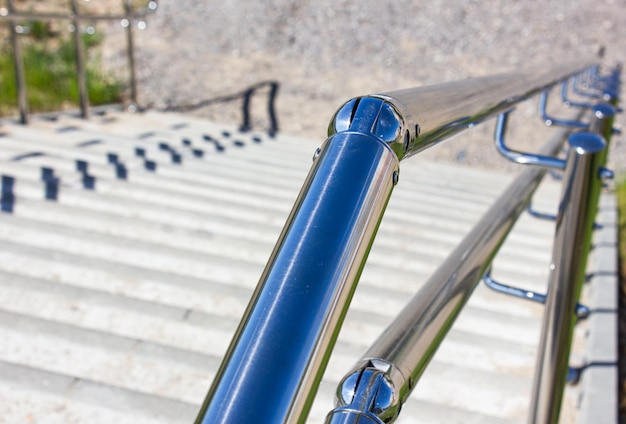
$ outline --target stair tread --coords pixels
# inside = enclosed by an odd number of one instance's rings
[[[0,215],[0,374],[0,415],[16,422],[23,421],[26,412],[58,422],[76,421],[154,423],[192,422],[311,165],[312,152],[322,143],[281,134],[271,139],[260,133],[239,133],[237,128],[179,114],[148,112],[133,115],[113,111],[86,121],[63,115],[56,122],[36,120],[28,127],[6,123],[0,142],[0,174],[14,176],[15,212]],[[417,158],[402,163],[402,170],[357,289],[308,422],[321,422],[332,407],[335,387],[342,377],[515,177],[494,171],[424,161]],[[479,284],[404,408],[398,423],[462,423],[511,424],[525,421],[543,306],[499,294]],[[493,263],[493,276],[501,282],[545,292],[555,224],[522,215]],[[560,194],[560,183],[547,180],[540,186],[532,203],[537,210],[555,212]],[[45,201],[40,167],[51,166],[62,179],[58,202]],[[86,160],[97,184],[94,191],[83,189],[75,160]],[[129,168],[128,181],[117,180],[106,153],[116,153]],[[144,170],[143,159],[136,156],[135,147],[142,147],[157,164],[156,173]],[[182,155],[182,164],[173,164],[171,154],[158,147],[163,142]],[[183,138],[205,153],[195,158]],[[226,149],[221,152],[203,136],[210,135]]]

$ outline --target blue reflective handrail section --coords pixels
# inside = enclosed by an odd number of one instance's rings
[[[473,290],[490,268],[492,260],[547,171],[544,159],[555,158],[568,138],[569,156],[557,162],[565,171],[562,206],[559,212],[553,268],[561,270],[551,283],[558,295],[547,293],[543,340],[552,345],[555,337],[563,348],[545,351],[548,366],[538,365],[543,374],[533,396],[539,400],[530,415],[535,416],[545,402],[558,409],[563,388],[562,369],[567,357],[580,284],[561,287],[567,281],[579,281],[584,261],[599,191],[611,128],[611,107],[617,103],[620,67],[606,72],[594,57],[533,72],[518,72],[354,98],[339,108],[330,123],[329,137],[321,147],[230,346],[199,413],[195,423],[301,423],[305,421],[394,186],[399,182],[400,162],[476,124],[509,111],[516,104],[578,77],[595,96],[592,108],[577,106],[574,122],[588,122],[580,134],[571,126],[555,129],[555,135],[535,157],[542,160],[520,160],[529,166],[505,191],[474,228],[344,378],[337,389],[337,406],[327,415],[327,424],[392,423]],[[548,411],[549,419],[530,422],[555,423],[558,416]],[[573,244],[571,253],[562,245]],[[561,363],[556,371],[551,364]]]
[[[121,0],[124,12],[120,14],[88,14],[82,13],[77,0],[69,0],[70,9],[66,13],[23,11],[18,10],[15,5],[15,0],[7,0],[7,7],[0,7],[0,22],[5,21],[9,24],[10,32],[10,39],[14,60],[20,122],[25,125],[28,121],[29,108],[27,98],[27,88],[25,78],[24,67],[19,36],[28,34],[28,25],[23,22],[42,21],[70,21],[71,23],[68,28],[72,31],[76,62],[76,70],[81,116],[87,119],[89,112],[89,106],[84,55],[84,48],[81,35],[83,22],[106,21],[119,21],[126,31],[126,52],[129,69],[131,110],[137,107],[137,86],[135,70],[135,62],[133,28],[133,23],[137,23],[138,28],[145,28],[145,17],[157,10],[158,4],[156,0],[148,0],[143,8],[134,9],[132,0]]]

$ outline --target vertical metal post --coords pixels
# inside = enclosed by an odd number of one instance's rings
[[[127,54],[130,78],[131,103],[135,106],[138,104],[136,74],[135,70],[134,47],[134,42],[131,15],[132,9],[131,0],[124,0],[124,6],[127,22],[126,28],[127,48]]]
[[[16,30],[16,25],[14,21],[10,19],[9,23],[10,27],[10,36],[14,59],[15,72],[18,102],[18,106],[20,115],[20,121],[23,125],[28,123],[28,116],[29,110],[28,106],[27,93],[24,70],[23,57],[20,44],[18,38],[18,34]],[[15,11],[14,0],[7,0],[7,6],[9,14]]]
[[[270,82],[270,91],[268,97],[268,114],[270,122],[270,128],[268,132],[270,137],[274,137],[278,131],[278,124],[277,117],[275,109],[275,99],[277,95],[279,88],[279,84],[276,82]]]
[[[568,362],[574,326],[576,322],[576,305],[583,285],[588,254],[590,247],[592,229],[602,183],[601,173],[606,155],[606,140],[596,132],[601,132],[614,115],[614,109],[607,105],[598,105],[593,109],[594,114],[590,128],[592,132],[582,132],[571,135],[568,140],[570,146],[564,178],[564,183],[557,221],[549,283],[532,393],[529,424],[557,424],[568,372]]]
[[[77,81],[79,93],[79,104],[82,118],[88,118],[88,97],[86,75],[84,59],[84,47],[80,28],[79,11],[77,0],[70,0],[73,17],[72,22],[74,29],[73,36],[75,49],[77,73]]]
[[[246,132],[251,130],[250,106],[251,100],[258,86],[254,86],[246,90],[243,94],[242,109],[242,124],[240,128],[241,131]]]

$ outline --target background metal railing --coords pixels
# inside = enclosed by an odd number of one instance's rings
[[[75,55],[80,116],[87,119],[89,113],[89,103],[85,58],[85,48],[83,44],[81,25],[85,22],[102,21],[119,21],[124,29],[126,37],[126,58],[128,65],[130,100],[129,110],[136,110],[138,106],[138,96],[135,59],[134,27],[144,29],[146,16],[157,10],[157,1],[149,0],[142,9],[133,9],[133,0],[121,0],[124,12],[119,14],[90,14],[81,13],[78,0],[68,0],[70,10],[66,13],[22,11],[16,9],[14,0],[7,0],[6,7],[0,7],[0,21],[9,22],[11,48],[14,62],[20,123],[28,123],[29,108],[23,56],[19,37],[28,33],[28,22],[37,21],[69,21]],[[280,85],[277,81],[263,81],[248,87],[241,92],[209,99],[190,105],[167,106],[165,111],[187,111],[241,99],[242,122],[240,129],[245,132],[252,129],[251,110],[250,104],[254,95],[267,88],[267,115],[269,120],[268,133],[272,138],[279,130],[275,104]]]
[[[275,105],[280,85],[277,81],[263,81],[250,86],[241,92],[229,95],[212,98],[188,105],[169,106],[164,110],[169,111],[179,111],[184,112],[198,109],[217,104],[221,104],[232,101],[241,100],[242,122],[240,126],[240,131],[245,132],[252,130],[251,109],[250,105],[254,95],[264,88],[268,88],[267,97],[267,112],[269,121],[268,134],[272,138],[278,133],[279,128]]]
[[[24,124],[28,122],[29,110],[22,52],[19,40],[19,35],[25,33],[26,27],[20,23],[24,21],[70,21],[72,30],[76,61],[76,70],[79,98],[80,113],[83,118],[87,118],[89,113],[89,103],[83,41],[81,35],[81,26],[84,21],[119,21],[126,30],[127,47],[126,52],[129,69],[130,87],[130,98],[133,105],[137,105],[137,86],[134,56],[133,23],[142,23],[146,16],[157,9],[157,1],[153,0],[148,1],[145,7],[137,10],[133,9],[131,0],[123,0],[124,14],[83,14],[80,10],[78,0],[69,0],[70,9],[67,13],[27,12],[16,10],[15,0],[7,0],[6,8],[0,7],[0,21],[8,21],[10,30],[10,39],[14,58],[18,103],[20,118],[20,122]]]
[[[496,137],[501,151],[518,162],[535,165],[524,172],[503,194],[342,381],[337,391],[338,407],[329,413],[326,423],[389,423],[395,421],[401,408],[477,284],[487,275],[495,255],[549,168],[565,169],[549,289],[541,344],[545,351],[539,359],[530,423],[557,423],[571,336],[599,190],[609,171],[603,168],[619,86],[619,67],[607,74],[598,67],[597,60],[592,58],[546,70],[507,74],[355,98],[340,108],[330,123],[329,137],[316,155],[311,170],[197,418],[197,423],[304,422],[308,413],[391,193],[399,179],[400,161],[489,118],[499,116]],[[569,119],[548,118],[545,108],[547,97],[542,97],[542,116],[548,125],[564,126],[538,155],[512,151],[503,142],[508,112],[518,103],[561,84],[568,84],[574,76],[577,93],[594,101],[573,105],[581,109]],[[566,160],[555,158],[566,138],[570,147]]]

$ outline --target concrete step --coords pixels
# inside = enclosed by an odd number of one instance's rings
[[[174,401],[157,396],[111,387],[93,381],[77,378],[74,374],[65,375],[9,362],[0,361],[0,411],[7,422],[28,422],[65,423],[76,422],[105,423],[118,422],[122,423],[163,424],[186,422],[192,422],[197,413],[197,406]]]
[[[155,423],[192,422],[311,165],[311,156],[322,140],[302,140],[281,134],[271,139],[261,133],[239,133],[236,128],[178,114],[147,113],[135,115],[111,112],[85,121],[64,114],[56,121],[36,121],[28,127],[3,122],[0,132],[0,174],[14,176],[14,212],[0,214],[0,411],[10,421],[70,422],[74,421]],[[402,164],[400,183],[394,191],[308,421],[321,423],[332,406],[337,383],[485,212],[514,177],[508,174],[426,162],[417,157]],[[479,284],[403,411],[399,423],[520,423],[525,421],[543,306],[502,295]],[[523,215],[494,261],[493,276],[501,282],[545,292],[555,224]],[[532,204],[542,212],[555,212],[560,194],[560,183],[548,180],[539,189]],[[57,201],[44,200],[41,166],[52,167],[63,183]],[[83,189],[75,160],[87,160],[90,174],[96,177],[95,191]],[[128,167],[128,180],[118,180],[106,158],[112,152]],[[135,151],[138,146],[157,164],[155,172],[147,171]],[[181,155],[182,164],[172,163],[172,154],[159,146],[164,143]],[[584,329],[577,332],[577,340],[585,341]],[[202,157],[194,156],[193,149],[202,149]]]
[[[361,326],[367,325],[370,314],[374,317],[371,321],[375,323],[374,327],[379,333],[383,328],[379,326],[393,316],[405,303],[408,299],[403,292],[394,293],[390,288],[385,288],[385,299],[372,300],[379,298],[380,289],[378,292],[364,283],[362,291],[358,291],[353,304],[354,311],[362,311],[362,316],[356,320]],[[534,321],[531,316],[527,315],[518,319],[509,314],[496,311],[487,311],[467,306],[467,318],[458,321],[463,328],[478,334],[488,334],[501,326],[516,329],[511,334],[519,340],[524,340],[523,335],[528,331],[524,329],[528,320]],[[151,274],[160,273],[179,276],[179,278],[188,278],[189,274],[182,272],[166,271],[147,264],[143,266],[126,266],[127,272],[131,269],[135,270],[135,278],[147,277]],[[13,254],[13,262],[18,261],[14,252],[21,252],[25,256],[32,257],[40,254],[44,247],[34,248],[27,246],[16,247],[17,242],[13,242],[11,250]],[[236,311],[243,311],[250,295],[242,291],[242,296],[238,298],[231,298],[231,302],[238,302]],[[217,281],[228,281],[229,285],[245,288],[239,285],[236,278],[214,274],[213,279]],[[48,249],[48,255],[56,255],[57,268],[63,261],[59,254],[62,251],[53,245]],[[107,269],[110,261],[100,260],[91,260],[91,267]],[[68,259],[73,256],[79,264],[85,263],[90,257],[82,257],[77,253],[65,255]],[[14,268],[11,272],[16,273],[24,271]],[[213,289],[219,289],[221,285],[213,285]],[[199,311],[211,311],[201,307]],[[190,277],[201,281],[201,277]],[[260,273],[262,268],[260,267],[256,270]],[[219,292],[214,294],[219,297]],[[80,275],[80,269],[76,272]],[[254,277],[256,273],[250,273]]]
[[[219,202],[218,210],[225,214],[237,213],[237,207],[246,206],[255,208],[247,213],[253,218],[276,209],[283,211],[289,209],[295,196],[295,190],[277,197],[271,196],[264,192],[263,187],[267,190],[267,185],[257,185],[241,192],[239,188],[239,181],[234,184],[230,181],[231,187],[219,187],[203,184],[202,186],[190,187],[187,182],[179,183],[164,178],[143,173],[133,180],[133,185],[111,179],[109,168],[100,173],[101,165],[97,165],[91,173],[97,176],[97,191],[105,193],[115,192],[120,196],[147,200],[159,204],[174,205],[194,210],[205,210],[201,205],[208,206],[203,200]],[[445,220],[433,219],[436,210],[442,211],[442,205],[437,202],[445,188],[439,187],[439,196],[424,194],[420,198],[411,199],[411,193],[407,191],[407,199],[403,201],[407,208],[404,212],[398,208],[390,209],[388,221],[411,219],[417,224],[432,226],[438,231],[465,229],[471,227],[468,217],[482,211],[487,203],[455,198],[455,205],[451,208],[446,207],[441,213],[443,218],[453,218],[452,223],[444,224]],[[76,183],[80,177],[74,170],[74,163],[70,160],[64,161],[58,158],[36,157],[28,160],[28,166],[24,163],[6,163],[3,170],[8,174],[38,181],[41,163],[55,164],[69,175],[69,180]],[[397,200],[402,204],[403,200]],[[445,211],[456,211],[451,213]]]
[[[209,252],[192,251],[185,246],[177,247],[169,247],[151,242],[139,241],[117,236],[111,236],[57,224],[53,225],[35,220],[13,216],[8,219],[0,221],[0,240],[16,245],[21,245],[22,250],[34,254],[32,248],[44,249],[56,255],[63,253],[76,257],[77,263],[82,263],[88,258],[96,260],[103,269],[111,260],[119,265],[125,264],[132,268],[161,272],[199,279],[209,279],[215,281],[226,281],[231,285],[247,288],[252,288],[263,267],[264,262],[239,254],[236,249],[219,251],[216,247]],[[373,302],[363,302],[364,308],[370,308],[382,302],[374,290],[384,290],[388,298],[396,300],[396,304],[382,305],[380,309],[394,311],[406,301],[406,292],[416,288],[415,281],[424,281],[427,273],[418,263],[412,263],[410,255],[403,259],[400,255],[399,263],[393,272],[386,271],[383,267],[396,264],[375,259],[384,259],[383,255],[372,255],[373,260],[366,268],[361,286],[368,288]],[[396,280],[390,283],[388,278],[395,275]],[[226,243],[232,241],[228,239],[221,239]],[[396,294],[389,290],[398,290]],[[231,251],[236,255],[228,255]],[[482,296],[476,296],[480,301]]]
[[[250,163],[248,173],[238,173],[236,181],[231,178],[220,178],[220,172],[210,167],[211,174],[207,174],[207,168],[201,163],[194,163],[184,167],[183,172],[181,166],[165,165],[154,173],[142,172],[129,179],[141,185],[171,187],[175,191],[197,194],[209,192],[212,198],[220,198],[219,188],[226,187],[233,192],[231,197],[237,198],[237,193],[241,191],[250,197],[271,195],[270,198],[287,200],[292,203],[294,194],[299,188],[298,181],[302,180],[305,174],[301,172],[293,177],[298,180],[289,179],[289,185],[284,185],[286,190],[279,190],[283,176],[265,180],[259,180],[258,174],[263,172],[258,163]],[[475,192],[460,192],[454,187],[448,187],[445,183],[439,184],[438,179],[431,177],[428,183],[417,186],[406,194],[406,200],[397,200],[415,208],[437,208],[445,215],[452,214],[459,209],[441,209],[442,203],[447,199],[441,194],[448,194],[447,198],[452,198],[462,207],[461,211],[479,211],[491,202],[497,193],[494,189],[489,190],[483,189],[481,193]],[[78,157],[70,147],[60,150],[52,149],[49,144],[45,144],[50,152],[47,156],[37,156],[17,161],[12,167],[10,162],[5,164],[5,168],[14,172],[20,172],[18,165],[33,165],[32,177],[39,178],[39,166],[52,163],[62,171],[67,171],[74,179],[78,175],[75,171],[75,159],[89,160],[91,173],[104,180],[113,179],[113,174],[110,164],[106,163],[105,152],[98,153],[83,151]],[[23,148],[25,141],[16,139],[12,141]],[[0,145],[6,146],[9,139],[5,137]],[[400,215],[403,211],[399,210],[390,213]],[[37,152],[44,149],[35,146]],[[184,180],[178,177],[186,176]],[[198,175],[191,170],[198,171]],[[25,169],[23,175],[27,175]]]
[[[46,309],[58,309],[60,305],[50,305],[52,296],[40,287],[30,287],[40,293],[46,293],[45,299],[48,307],[44,308],[35,298],[26,296],[25,302],[37,308],[44,318],[34,318],[32,310],[26,315],[13,312],[0,312],[0,331],[4,340],[6,349],[0,349],[0,360],[60,374],[72,374],[81,379],[107,385],[110,389],[120,389],[152,394],[189,403],[199,402],[204,394],[206,382],[215,373],[221,354],[212,355],[210,349],[197,352],[188,346],[183,349],[174,346],[180,345],[180,339],[172,346],[165,330],[157,341],[150,341],[151,330],[144,324],[141,338],[134,335],[116,334],[115,330],[108,328],[104,331],[92,328],[76,327],[73,322],[84,324],[93,320],[83,318],[75,321],[59,322],[47,314]],[[446,357],[457,360],[450,363],[441,363],[437,374],[452,366],[454,373],[466,373],[469,381],[479,381],[489,377],[490,371],[481,367],[489,356],[482,352],[476,354],[484,360],[476,362],[466,356],[464,365],[458,362],[458,356],[453,354],[460,348],[445,345],[440,348]],[[335,352],[327,381],[336,384],[343,371],[350,366],[356,349],[353,344],[340,342]],[[91,302],[90,309],[101,319],[111,321],[110,314],[97,313],[103,302],[102,296],[70,293],[65,289],[62,298],[71,299],[73,311],[84,309],[81,304]],[[520,388],[519,382],[508,387],[507,392],[500,391],[503,401],[509,401],[512,396],[525,397],[512,388]],[[510,367],[524,360],[520,356],[507,358],[500,353],[499,360],[501,366]],[[466,336],[463,343],[463,335],[454,337],[454,331],[449,344],[461,343],[461,348],[477,343]],[[491,339],[490,347],[496,351],[501,350],[507,345]],[[427,394],[414,398],[428,401],[434,404],[441,403]],[[15,282],[11,286],[24,288],[24,279]],[[521,346],[509,346],[512,352],[519,352]],[[120,310],[132,308],[133,304],[126,304],[124,308],[117,305]],[[146,308],[133,307],[145,314]],[[0,295],[6,296],[6,290],[0,290]],[[18,308],[14,299],[11,306]],[[135,323],[142,320],[129,318]],[[29,352],[28,357],[24,357],[23,352]],[[59,296],[59,289],[53,293]],[[156,312],[153,305],[152,316]],[[469,365],[472,371],[465,370]]]
[[[148,221],[147,225],[153,228],[161,225],[167,232],[180,230],[188,234],[194,228],[204,246],[213,245],[213,251],[221,249],[213,238],[223,236],[229,239],[235,239],[236,248],[240,247],[243,241],[253,239],[252,245],[257,247],[266,246],[257,257],[264,261],[268,256],[280,230],[279,225],[270,225],[266,222],[247,222],[219,214],[202,213],[179,208],[169,208],[163,207],[145,208],[147,202],[124,198],[120,199],[112,194],[95,193],[78,189],[67,189],[58,203],[49,204],[50,215],[47,220],[57,222],[49,227],[49,231],[61,231],[65,228],[83,243],[90,242],[82,240],[82,232],[89,229],[80,224],[82,215],[94,215],[103,214],[101,218],[91,218],[99,222],[100,227],[93,236],[103,238],[101,228],[115,226],[122,220]],[[446,242],[439,240],[430,243],[421,230],[416,233],[409,231],[402,232],[403,226],[392,217],[383,221],[378,242],[385,253],[380,255],[376,248],[372,253],[371,260],[373,264],[383,263],[402,269],[419,272],[432,267],[432,259],[442,259],[463,236],[463,232],[433,232],[433,238],[448,234],[451,239]],[[525,242],[518,246],[511,244],[510,251],[506,251],[498,259],[499,270],[513,270],[517,273],[532,273],[549,262],[549,246],[543,243],[545,249],[528,249]],[[31,221],[34,225],[42,219],[36,209],[29,209],[28,205],[39,205],[36,200],[32,204],[30,199],[37,199],[39,195],[38,183],[24,180],[20,180],[16,187],[19,203],[24,196],[28,200],[24,202],[25,214],[37,219]],[[521,255],[533,268],[520,271],[514,261]],[[68,228],[68,207],[75,211],[75,216],[69,221],[78,228],[74,230]],[[38,223],[38,230],[31,230],[32,237],[37,238],[36,232],[48,227]],[[60,225],[59,219],[64,219],[64,225]],[[418,259],[411,259],[412,254],[417,255]],[[285,210],[282,220],[288,214]],[[19,219],[20,214],[16,213],[15,218]],[[403,227],[410,228],[410,222]],[[396,253],[390,256],[389,251]],[[535,244],[541,245],[536,239]]]
[[[4,300],[8,299],[21,289],[28,300],[37,302],[37,298],[45,297],[51,300],[43,311],[30,313],[22,300],[2,311],[6,316],[5,324],[8,330],[15,330],[27,320],[39,322],[36,326],[28,324],[30,328],[44,328],[49,325],[60,330],[45,330],[46,335],[66,329],[71,334],[79,330],[94,334],[92,338],[121,338],[143,343],[153,343],[176,352],[184,350],[170,344],[166,338],[149,341],[149,334],[138,336],[119,334],[100,323],[83,325],[85,320],[69,321],[63,312],[55,312],[54,308],[63,299],[71,304],[72,314],[79,310],[105,310],[107,315],[124,314],[130,310],[142,316],[145,322],[151,321],[151,326],[159,325],[166,321],[196,327],[207,326],[222,333],[222,338],[228,339],[238,324],[237,319],[220,316],[211,311],[206,312],[137,299],[123,295],[107,293],[96,289],[90,289],[2,272],[2,285],[0,289]],[[462,325],[458,325],[442,347],[438,360],[452,365],[488,371],[497,371],[500,367],[512,370],[517,369],[516,374],[524,375],[523,364],[533,352],[533,342],[525,343],[521,340],[506,341],[491,334],[481,335],[471,328],[464,330]],[[347,319],[345,334],[341,336],[338,351],[353,354],[367,349],[368,340],[353,337],[350,333],[359,332],[370,338],[376,337],[384,328],[390,317],[368,314],[355,308]],[[214,358],[211,370],[216,368],[221,352],[212,354],[217,347],[212,345],[209,351],[201,351],[208,358]],[[532,327],[533,322],[512,321],[509,328],[514,332],[523,327]],[[469,308],[467,315],[479,314],[473,319],[481,319],[480,313]],[[88,344],[93,342],[81,336],[79,339]],[[456,355],[459,349],[467,353],[463,356]],[[36,318],[35,314],[42,314],[42,318]],[[346,370],[339,367],[338,372]],[[476,362],[476,358],[484,359]]]

